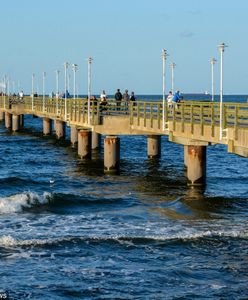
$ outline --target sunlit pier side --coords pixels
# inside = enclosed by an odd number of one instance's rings
[[[120,135],[147,135],[147,154],[149,158],[154,159],[161,156],[161,136],[168,135],[168,141],[184,145],[184,164],[187,170],[188,185],[204,185],[206,178],[206,147],[213,144],[222,144],[227,145],[227,151],[248,158],[248,103],[223,103],[220,111],[220,103],[208,102],[185,101],[170,108],[161,102],[146,102],[138,101],[124,106],[124,101],[118,111],[114,100],[108,100],[108,105],[102,108],[99,102],[90,101],[90,107],[87,99],[59,99],[43,98],[36,98],[26,97],[22,100],[1,96],[0,101],[0,120],[5,121],[5,127],[13,131],[19,131],[24,125],[24,115],[33,115],[43,119],[43,135],[52,135],[52,121],[58,139],[65,138],[66,126],[70,127],[72,147],[78,147],[78,156],[83,159],[91,159],[92,150],[99,148],[101,135],[104,135],[104,173],[118,173],[120,166]],[[222,118],[219,117],[222,110]]]

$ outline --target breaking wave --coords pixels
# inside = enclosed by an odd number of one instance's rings
[[[36,247],[53,246],[67,244],[73,245],[83,243],[81,242],[104,243],[114,243],[123,244],[144,245],[152,243],[163,242],[191,242],[199,240],[210,239],[228,238],[247,239],[248,237],[248,231],[209,231],[211,230],[197,233],[187,234],[183,233],[179,234],[164,236],[159,235],[137,236],[114,235],[112,236],[106,235],[72,236],[57,237],[52,237],[45,239],[27,239],[23,240],[15,238],[10,235],[4,235],[0,237],[0,247],[3,247],[7,248],[12,247],[19,247],[38,246]]]
[[[44,191],[43,195],[38,195],[37,193],[27,192],[28,193],[23,193],[10,196],[6,197],[1,197],[0,200],[0,214],[5,214],[22,212],[25,209],[30,208],[36,206],[43,205],[49,203],[52,197],[51,193],[45,192]]]

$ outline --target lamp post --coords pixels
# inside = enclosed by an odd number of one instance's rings
[[[70,79],[71,77],[69,73],[67,75],[67,85],[68,95],[70,92]]]
[[[65,109],[65,115],[64,117],[66,122],[67,118],[67,71],[69,64],[70,63],[66,62],[64,64],[65,80],[65,107],[64,105]]]
[[[72,64],[72,66],[74,77],[74,101],[76,97],[76,73],[78,65],[76,64]]]
[[[228,46],[224,44],[226,43],[221,43],[218,47],[220,54],[220,133],[219,137],[221,141],[222,140],[223,126],[223,118],[222,114],[223,108],[223,74],[223,55],[225,47],[227,47]]]
[[[165,130],[165,108],[166,110],[165,101],[165,67],[166,59],[168,55],[166,50],[164,49],[162,49],[162,56],[161,54],[162,60],[162,75],[163,91],[163,107],[162,116],[163,130]]]
[[[6,82],[7,78],[5,74],[4,76],[4,110],[6,107]]]
[[[214,100],[214,64],[215,64],[217,60],[214,58],[213,57],[210,61],[211,65],[211,71],[212,87],[212,93],[211,91],[212,99],[212,103]]]
[[[91,121],[90,123],[90,105],[91,89],[91,65],[93,60],[90,56],[88,59],[88,123],[90,126]]]
[[[46,72],[43,72],[43,113],[45,110],[45,84]]]
[[[58,105],[59,91],[59,75],[60,71],[58,70],[55,71],[56,75],[56,115],[58,115]]]
[[[10,96],[10,79],[11,78],[7,77],[7,95]]]
[[[174,70],[176,66],[176,64],[175,63],[171,63],[170,68],[171,66],[171,86],[172,92],[174,95]]]
[[[32,77],[32,112],[34,108],[34,81],[35,75],[33,72]]]

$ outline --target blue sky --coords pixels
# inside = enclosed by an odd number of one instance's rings
[[[247,37],[248,25],[248,0],[175,0],[171,1],[163,0],[89,0],[10,0],[6,1],[2,0],[0,24],[1,32],[0,63],[0,76],[8,75],[17,88],[18,84],[28,94],[31,90],[31,74],[35,73],[35,84],[42,91],[42,72],[46,70],[46,92],[55,91],[55,69],[61,69],[60,83],[61,89],[64,83],[63,72],[63,65],[65,61],[78,64],[77,78],[79,93],[87,93],[87,57],[93,57],[92,74],[92,88],[94,94],[99,94],[103,88],[110,94],[114,93],[116,88],[133,90],[138,94],[162,94],[162,67],[161,52],[164,47],[169,54],[166,71],[166,93],[171,89],[171,72],[168,64],[175,62],[175,87],[185,93],[211,91],[211,66],[209,61],[213,56],[218,60],[215,66],[215,93],[219,94],[219,76],[220,60],[217,45],[224,41],[228,46],[224,54],[224,94],[248,94],[248,72],[247,65],[248,41]],[[70,84],[72,93],[72,79],[73,75],[70,66],[71,79]]]

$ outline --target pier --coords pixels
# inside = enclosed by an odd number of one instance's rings
[[[161,157],[161,137],[166,134],[170,142],[184,145],[184,165],[187,170],[187,180],[189,186],[204,185],[206,180],[207,146],[215,144],[223,144],[227,146],[227,152],[236,154],[248,158],[248,103],[223,103],[221,110],[219,102],[184,101],[170,108],[161,101],[157,102],[131,102],[126,105],[122,100],[122,105],[117,109],[115,100],[109,100],[108,105],[101,107],[100,102],[83,99],[60,99],[23,97],[24,99],[14,99],[7,96],[0,96],[0,120],[5,122],[5,127],[15,132],[24,127],[24,115],[32,115],[43,119],[43,135],[52,135],[52,123],[54,124],[55,134],[58,139],[65,139],[66,126],[70,126],[70,139],[73,147],[77,148],[80,159],[91,159],[92,151],[100,147],[101,136],[104,135],[104,172],[108,174],[118,174],[120,170],[120,135],[147,135],[147,155],[149,159],[155,159]],[[222,110],[222,118],[219,116]]]

